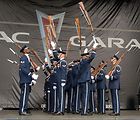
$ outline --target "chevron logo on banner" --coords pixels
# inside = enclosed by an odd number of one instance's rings
[[[52,45],[51,47],[51,42],[55,43],[57,45],[59,37],[61,30],[62,25],[65,13],[65,12],[59,14],[53,15],[48,15],[37,10],[36,11],[37,17],[39,25],[40,33],[41,33],[41,37],[42,41],[45,54],[45,56],[48,60],[48,64],[50,68],[51,66],[50,58],[48,53],[48,49],[51,49]]]

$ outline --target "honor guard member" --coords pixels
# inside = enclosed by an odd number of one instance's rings
[[[44,98],[46,106],[44,110],[44,112],[50,112],[50,100],[51,102],[50,98],[51,86],[50,79],[49,81],[51,74],[51,69],[53,69],[49,67],[47,58],[45,58],[45,64],[43,65],[42,66],[43,71],[46,77],[45,79],[44,88]]]
[[[109,79],[109,87],[111,94],[112,101],[113,113],[109,114],[115,116],[121,115],[120,114],[120,102],[119,95],[120,85],[120,81],[121,69],[120,65],[116,65],[113,71],[112,72],[111,76],[107,75],[106,74],[106,79]],[[119,59],[116,55],[114,55],[111,60],[112,65],[115,65],[116,63]]]
[[[30,60],[29,55],[30,51],[28,47],[26,45],[22,47],[20,51],[22,54],[23,52],[23,54],[20,59],[19,72],[20,81],[19,82],[21,91],[19,105],[19,115],[29,115],[28,112],[28,105],[29,95],[31,91],[31,86],[37,83],[36,82],[36,81],[38,77],[39,76],[34,73],[33,72],[32,74],[33,70],[31,70],[32,64]]]
[[[79,95],[80,100],[79,103],[80,103],[81,100],[81,115],[87,115],[88,111],[89,91],[89,82],[91,79],[91,73],[90,68],[91,70],[91,66],[90,64],[95,57],[96,54],[95,49],[97,45],[98,44],[94,44],[91,52],[90,53],[86,50],[82,55],[81,53],[81,58],[82,56],[80,63],[78,76],[79,92],[80,92]]]
[[[64,95],[65,88],[67,77],[67,63],[65,59],[65,54],[67,53],[61,50],[59,50],[58,53],[59,53],[58,57],[60,60],[58,62],[58,66],[59,64],[57,72],[59,73],[57,73],[58,79],[57,83],[58,85],[57,94],[58,98],[57,96],[58,100],[57,115],[64,115],[64,111],[65,107],[64,102],[65,104],[65,98],[64,100],[65,96],[64,97],[65,93]]]
[[[57,74],[58,76],[57,71],[58,69],[57,64],[59,60],[60,59],[54,58],[50,60],[52,61],[51,62],[53,66],[51,71],[51,75],[50,76],[49,81],[51,85],[50,101],[50,108],[52,113],[56,113],[57,111],[57,84],[58,78]]]
[[[74,63],[72,67],[72,107],[71,105],[72,109],[72,113],[74,114],[78,114],[80,110],[80,106],[78,102],[79,102],[78,98],[79,100],[79,91],[78,78],[79,64],[80,60],[74,60],[73,63]]]
[[[43,68],[44,73],[46,76],[44,87],[45,98],[46,106],[46,112],[53,113],[57,112],[56,111],[56,106],[57,100],[56,100],[57,98],[56,93],[57,83],[56,85],[57,81],[57,77],[56,72],[58,59],[52,58],[50,60],[52,64],[51,69],[48,65],[48,60],[49,59],[45,58],[45,63],[46,64],[42,65],[42,70]]]
[[[104,68],[102,68],[97,75],[96,81],[97,83],[97,87],[96,85],[97,89],[97,98],[98,104],[96,105],[98,105],[97,109],[99,114],[105,114],[105,94],[106,86],[106,82],[105,73],[106,75]],[[104,61],[102,61],[99,66],[100,67],[103,63],[104,65]]]
[[[92,65],[91,68],[91,78],[89,86],[90,90],[89,95],[89,113],[94,114],[92,113],[96,113],[96,87],[95,78],[92,73],[93,73],[95,69]]]

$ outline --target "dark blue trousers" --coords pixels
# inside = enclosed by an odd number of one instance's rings
[[[28,84],[20,84],[21,94],[20,95],[19,108],[19,113],[26,112],[27,112],[28,107],[29,95],[30,91],[31,93],[31,86]]]
[[[75,112],[79,112],[80,111],[80,107],[79,96],[79,85],[76,85],[76,86],[72,88],[72,111]]]
[[[67,99],[67,105],[66,103],[67,109],[68,114],[70,111],[71,113],[71,101],[72,97],[71,99],[72,95],[71,97],[72,93],[71,95],[72,89],[70,87],[69,88],[65,90],[65,95]],[[65,100],[65,102],[66,102],[66,101]]]
[[[81,114],[87,114],[88,112],[88,108],[89,94],[89,82],[87,81],[88,82],[80,83],[79,86],[79,92],[80,92],[79,96],[81,103]]]
[[[98,112],[101,113],[105,113],[105,89],[97,89],[97,96],[98,106],[97,109],[98,107]]]
[[[51,106],[51,112],[55,113],[56,111],[57,113],[57,87],[55,86],[53,86],[51,93],[51,104],[50,102]]]
[[[119,90],[117,89],[112,89],[110,90],[111,92],[112,104],[114,114],[115,113],[120,113],[120,105],[119,94]]]
[[[57,112],[63,112],[64,114],[65,104],[65,86],[63,86],[60,84],[58,85],[57,94]]]
[[[90,91],[89,96],[89,112],[94,112],[92,113],[96,112],[96,104],[95,95],[95,91]]]

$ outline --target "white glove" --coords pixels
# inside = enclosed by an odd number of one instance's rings
[[[88,48],[85,48],[84,53],[88,53]]]
[[[33,79],[29,85],[32,86],[36,84],[36,81],[34,80]]]
[[[56,47],[56,43],[52,41],[51,40],[51,45],[53,49],[53,51]]]
[[[60,46],[59,50],[62,51],[62,48]]]
[[[36,69],[38,72],[40,70],[40,66],[39,65]]]
[[[61,86],[64,87],[66,83],[61,83]]]
[[[91,79],[94,79],[94,76],[91,76]]]
[[[95,80],[93,78],[92,83],[95,83]]]
[[[93,39],[94,45],[93,43],[93,47],[95,50],[98,45],[98,43],[97,43],[94,35],[93,37],[92,35]]]
[[[45,64],[43,64],[42,67],[43,71],[45,68]]]
[[[94,43],[93,46],[93,47],[95,50],[98,45],[98,43]]]
[[[46,56],[44,60],[45,60],[45,63],[48,63],[48,60]]]
[[[105,78],[108,79],[109,79],[110,76],[109,75],[105,75]]]
[[[57,87],[55,86],[53,86],[53,88],[55,91]]]
[[[35,80],[39,79],[38,78],[38,74],[37,76],[34,72],[32,75],[32,78]]]
[[[52,57],[53,53],[51,49],[48,49],[49,54],[50,54]]]

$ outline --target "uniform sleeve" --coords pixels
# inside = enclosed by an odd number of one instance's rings
[[[112,80],[116,80],[119,79],[121,72],[121,67],[120,66],[116,66],[116,67],[112,75]]]
[[[95,57],[96,56],[96,52],[94,51],[93,50],[90,54],[90,56],[88,60],[88,62],[92,62],[92,61]]]
[[[27,60],[26,59],[22,57],[20,60],[20,68],[23,73],[29,75],[30,71],[30,69],[31,68],[27,67]]]
[[[97,76],[97,80],[101,81],[102,80],[103,80],[105,76],[105,73],[102,69]]]

